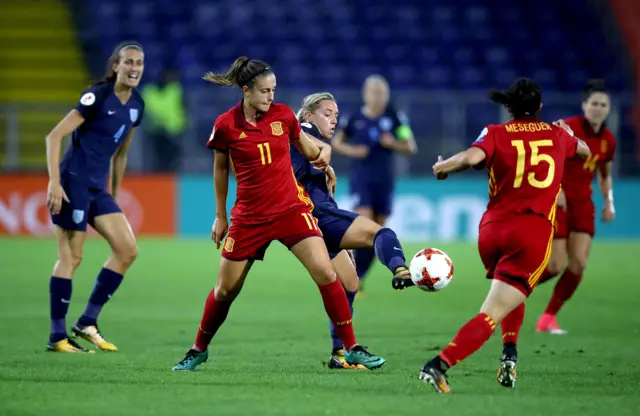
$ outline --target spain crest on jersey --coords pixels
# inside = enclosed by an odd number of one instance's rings
[[[281,136],[284,132],[283,133],[282,123],[279,121],[275,122],[273,122],[270,124],[272,133],[274,136]]]
[[[132,123],[135,123],[137,121],[138,117],[139,114],[138,109],[130,109],[130,119]]]
[[[601,146],[600,152],[603,153],[607,153],[608,145],[606,140],[601,140]]]

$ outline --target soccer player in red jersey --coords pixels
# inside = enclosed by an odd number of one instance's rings
[[[289,107],[275,102],[276,77],[268,64],[262,61],[239,57],[226,74],[206,74],[204,79],[221,86],[236,86],[242,89],[243,99],[236,106],[217,118],[207,146],[215,151],[214,180],[216,203],[216,218],[212,227],[212,238],[219,248],[225,235],[217,283],[208,296],[195,342],[180,363],[173,367],[173,371],[192,370],[208,359],[208,346],[225,319],[232,303],[239,293],[246,277],[255,260],[262,260],[271,241],[278,240],[290,249],[305,267],[319,287],[326,311],[334,325],[345,347],[345,360],[351,365],[361,365],[369,369],[380,368],[386,361],[370,353],[356,342],[349,305],[343,286],[336,278],[322,235],[311,213],[313,207],[308,195],[295,179],[290,156],[290,143],[318,168],[327,167],[330,157],[330,147],[317,145],[302,132],[295,115]],[[238,183],[236,201],[232,211],[232,225],[228,225],[226,208],[229,168],[231,168]]]
[[[598,186],[605,201],[602,213],[602,221],[606,223],[614,220],[615,216],[612,187],[611,167],[615,151],[615,138],[609,129],[604,126],[610,111],[610,100],[609,95],[602,81],[596,80],[586,84],[582,106],[584,115],[569,118],[565,121],[579,138],[584,140],[591,150],[592,156],[585,161],[579,158],[574,158],[567,160],[562,181],[562,192],[559,198],[556,220],[556,230],[550,260],[541,282],[551,279],[564,270],[554,289],[553,294],[545,311],[539,319],[536,327],[536,331],[556,334],[567,334],[557,323],[556,316],[562,307],[572,296],[582,280],[595,230],[595,207],[591,197],[594,172],[597,171]]]
[[[446,372],[476,351],[489,339],[497,325],[501,324],[504,348],[497,380],[506,387],[515,387],[517,354],[516,343],[524,315],[524,302],[533,290],[547,264],[550,255],[556,206],[565,159],[577,155],[584,157],[590,156],[589,148],[579,140],[575,139],[567,126],[561,120],[554,126],[537,120],[536,115],[542,105],[540,88],[533,80],[519,79],[506,91],[493,91],[490,96],[493,101],[505,105],[514,119],[506,124],[486,126],[470,148],[444,161],[440,158],[432,168],[437,179],[446,179],[449,173],[459,172],[472,167],[488,169],[490,201],[481,221],[478,245],[480,255],[487,272],[485,277],[492,279],[491,288],[478,314],[463,326],[453,340],[442,352],[424,365],[418,378],[432,385],[437,392],[451,392]]]

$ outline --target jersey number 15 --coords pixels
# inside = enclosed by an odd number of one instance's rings
[[[548,164],[546,177],[542,180],[536,179],[534,172],[529,172],[527,176],[527,181],[532,187],[541,189],[549,187],[553,181],[555,173],[555,163],[551,155],[538,153],[541,147],[553,147],[553,140],[537,140],[528,143],[531,151],[529,156],[531,166],[536,166],[543,162]],[[516,173],[514,183],[514,188],[521,188],[525,169],[525,163],[528,153],[523,140],[512,140],[511,143],[517,150],[517,158]]]

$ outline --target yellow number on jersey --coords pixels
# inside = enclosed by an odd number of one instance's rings
[[[262,143],[257,145],[260,151],[261,161],[263,165],[272,163],[272,160],[270,150],[269,143]]]
[[[531,149],[530,162],[531,166],[536,166],[542,162],[549,164],[546,177],[541,181],[535,178],[535,172],[529,172],[527,176],[528,183],[533,187],[542,189],[550,186],[553,182],[555,171],[555,163],[552,157],[547,154],[540,154],[538,150],[542,147],[548,147],[553,146],[552,140],[536,140],[528,143]],[[517,157],[516,174],[514,182],[514,188],[521,188],[525,169],[526,151],[523,140],[511,140],[512,146],[516,147],[517,153]]]
[[[588,170],[592,172],[596,169],[597,163],[599,159],[600,154],[596,154],[588,157],[585,161],[583,165],[583,170]],[[607,142],[602,142],[605,143]]]

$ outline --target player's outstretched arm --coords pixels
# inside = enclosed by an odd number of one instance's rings
[[[228,154],[219,150],[215,150],[214,159],[213,175],[216,210],[216,217],[212,229],[212,238],[219,250],[220,244],[226,234],[228,227],[228,222],[226,206],[228,191],[229,169],[229,161]]]
[[[117,197],[126,169],[127,163],[127,155],[137,127],[133,127],[125,139],[116,151],[111,161],[111,194],[115,200]]]
[[[338,153],[344,155],[348,157],[359,159],[363,159],[367,157],[369,152],[368,146],[364,145],[352,145],[347,142],[346,134],[343,130],[338,130],[334,136],[331,143],[332,148]]]
[[[590,149],[586,143],[582,140],[576,137],[575,138],[578,142],[576,150],[576,155],[584,159],[585,159],[591,156],[591,152]]]
[[[479,164],[485,160],[486,156],[484,151],[476,147],[472,147],[451,157],[446,160],[439,159],[433,166],[434,175],[439,179],[445,179],[449,173],[454,173],[463,171]]]
[[[78,110],[73,109],[56,125],[46,137],[46,153],[48,172],[50,180],[49,182],[47,200],[47,206],[52,213],[56,214],[60,212],[63,200],[70,202],[61,186],[60,181],[60,157],[63,139],[79,127],[85,120]]]
[[[305,133],[301,131],[300,135],[300,139],[293,142],[296,147],[305,158],[310,161],[317,168],[324,169],[329,165],[331,156],[331,149],[328,145],[320,147]]]

